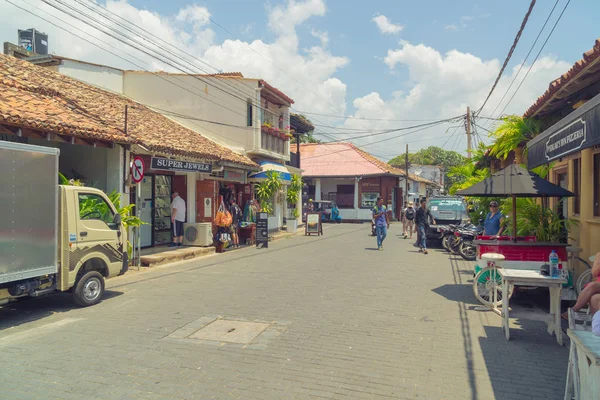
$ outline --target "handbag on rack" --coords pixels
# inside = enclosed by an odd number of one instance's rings
[[[215,217],[215,223],[217,226],[224,227],[228,227],[231,225],[232,221],[232,217],[228,210],[227,211],[223,203],[224,202],[221,202]]]

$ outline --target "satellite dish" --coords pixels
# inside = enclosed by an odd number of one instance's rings
[[[418,176],[420,176],[422,173],[423,172],[422,169],[418,168],[412,172],[414,173],[414,174]]]

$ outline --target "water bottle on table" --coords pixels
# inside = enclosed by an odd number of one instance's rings
[[[559,276],[559,269],[558,265],[559,263],[559,259],[557,254],[553,249],[549,257],[550,271],[550,276],[553,278],[558,278]]]

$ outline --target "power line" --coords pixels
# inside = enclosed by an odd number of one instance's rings
[[[522,33],[525,27],[536,2],[536,0],[532,0],[530,4],[529,8],[522,22],[519,30],[508,53],[503,65],[490,91],[481,107],[474,113],[476,114],[480,113],[487,103],[502,76],[504,71],[507,66],[518,43]]]
[[[79,36],[65,28],[39,15],[16,4],[9,0],[5,0],[6,2],[60,29],[91,44],[96,47],[113,55],[125,61],[137,66],[138,65],[126,59],[111,51],[106,49],[91,41]],[[80,29],[65,21],[31,4],[24,0],[21,0],[33,8],[37,8],[39,10],[63,23],[68,25],[80,31]],[[184,87],[178,85],[166,79],[159,74],[148,71],[160,78],[193,94],[197,94]],[[192,123],[205,131],[210,132],[218,136],[217,133],[205,127]],[[97,38],[92,35],[87,35],[106,44],[108,44]],[[103,90],[101,89],[96,89],[92,84],[89,90]],[[246,143],[232,139],[228,139],[241,144],[245,144]],[[77,84],[67,81],[63,82],[74,86]],[[210,102],[210,100],[206,99],[205,100]]]
[[[169,43],[153,34],[142,27],[124,19],[124,18],[91,0],[88,0],[95,8],[85,4],[83,0],[74,0],[79,4],[109,21],[118,25],[130,32],[136,35],[140,35],[142,39],[149,42],[153,45],[157,47],[162,51],[170,54],[174,57],[178,58],[181,56],[170,50],[171,47],[190,58],[199,62],[213,69],[218,73],[222,71],[199,58],[188,53],[173,44]],[[224,80],[223,83],[242,94],[245,97],[247,94],[234,85],[229,84],[229,80]],[[103,10],[125,22],[125,24],[118,22],[102,13],[97,10]],[[147,38],[148,37],[153,38],[165,44],[166,48],[161,46]],[[135,28],[144,33],[146,35],[141,35],[137,32],[133,30],[130,26]],[[195,66],[203,72],[210,74],[196,65]]]
[[[368,121],[374,121],[395,122],[420,122],[435,121],[435,119],[386,119],[368,118],[358,117],[343,115],[337,115],[317,113],[297,110],[293,110],[300,114],[316,115],[321,116],[337,118],[344,119],[363,120]]]
[[[553,7],[534,41],[519,68],[517,72],[514,76],[508,88],[494,109],[494,110],[489,114],[493,116],[496,111],[502,103],[512,87],[530,55],[538,41],[540,37],[551,17],[554,11],[560,0],[556,0],[556,1]]]
[[[546,39],[526,73],[524,77],[508,102],[504,107],[500,113],[501,116],[512,101],[528,76],[539,57],[553,33],[558,24],[561,19],[571,0],[568,0],[555,23],[552,29],[548,35]]]
[[[247,102],[247,98],[241,98],[207,80],[203,79],[196,75],[190,72],[191,68],[182,65],[179,61],[175,61],[167,56],[161,54],[132,37],[114,28],[109,26],[90,15],[68,4],[66,4],[61,0],[41,0],[46,4],[67,15],[111,37],[116,40],[172,67],[203,83],[223,92],[245,103]],[[87,22],[79,16],[60,7],[56,4],[59,4],[87,18]],[[224,108],[243,116],[245,115],[224,105],[220,104]],[[168,49],[165,49],[153,42],[150,42],[155,46],[162,51],[169,52]],[[108,19],[112,22],[122,25],[113,20]],[[99,26],[109,30],[107,31],[99,28]],[[94,21],[97,25],[90,23],[90,21]],[[131,32],[135,33],[131,29],[127,29]],[[115,34],[108,32],[113,31]],[[122,39],[127,38],[129,41]],[[196,89],[201,89],[195,86]],[[176,76],[170,75],[176,78]]]

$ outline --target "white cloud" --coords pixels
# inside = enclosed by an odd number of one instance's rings
[[[457,31],[458,29],[458,27],[454,24],[449,24],[451,25],[446,25],[444,29],[446,30],[444,31]]]
[[[396,71],[400,66],[408,71],[408,81],[401,83],[406,87],[406,91],[395,91],[388,99],[376,91],[355,99],[352,104],[356,109],[352,119],[348,119],[343,122],[345,128],[372,130],[380,130],[419,124],[423,121],[392,122],[386,121],[366,121],[355,118],[419,120],[431,120],[447,118],[464,114],[468,105],[473,111],[482,105],[500,69],[499,59],[484,60],[474,55],[455,50],[443,54],[431,47],[422,44],[416,45],[403,41],[397,49],[390,49],[384,60],[390,71]],[[544,56],[538,60],[517,94],[504,113],[522,114],[546,89],[549,83],[570,68],[571,64],[557,59],[551,56]],[[442,146],[450,134],[445,132],[450,125],[446,124],[409,134],[405,136],[366,147],[375,154],[390,153],[399,153],[405,143],[410,143],[411,150],[432,145]],[[501,80],[485,108],[481,112],[481,116],[490,116],[518,70],[519,64],[508,71]],[[466,144],[465,135],[461,125],[457,135],[446,145],[464,152]],[[500,107],[495,111],[494,116],[498,115],[522,79],[529,65],[526,65]],[[357,145],[363,145],[405,133],[399,132],[391,134],[380,135],[358,140]],[[480,129],[480,134],[485,138],[488,134]]]
[[[382,34],[397,34],[405,28],[403,26],[398,24],[394,24],[384,15],[378,15],[374,17],[373,16],[372,21],[375,22],[379,29]]]
[[[315,29],[311,29],[311,35],[316,38],[320,40],[322,48],[323,47],[327,47],[327,46],[329,42],[329,37],[328,32],[324,31],[319,31]]]

